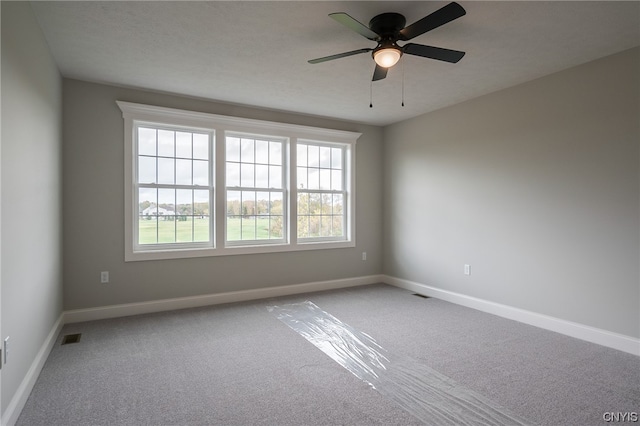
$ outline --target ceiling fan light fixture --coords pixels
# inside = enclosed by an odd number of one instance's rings
[[[384,68],[389,68],[395,65],[399,60],[401,56],[401,51],[394,47],[388,47],[377,50],[373,54],[373,58],[377,65]]]
[[[466,52],[419,44],[408,43],[398,46],[397,41],[406,42],[465,15],[465,9],[457,3],[453,1],[406,27],[406,19],[402,14],[390,12],[379,14],[373,17],[367,26],[344,12],[330,13],[330,17],[339,23],[369,40],[379,43],[375,48],[364,48],[309,60],[312,65],[369,52],[376,65],[372,78],[372,82],[386,78],[389,69],[397,64],[404,54],[452,63],[456,63],[461,60]]]

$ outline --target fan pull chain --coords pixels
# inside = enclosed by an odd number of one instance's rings
[[[404,92],[405,74],[404,60],[403,58],[401,66],[402,68],[402,101],[401,106],[403,107],[405,106],[404,101]]]
[[[371,108],[373,107],[372,102],[372,80],[370,83],[370,103],[369,107]]]

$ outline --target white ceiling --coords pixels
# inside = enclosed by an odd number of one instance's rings
[[[534,2],[521,1],[507,2],[458,1],[468,11],[465,16],[416,38],[412,42],[466,51],[466,55],[457,65],[408,55],[403,58],[405,107],[401,107],[402,87],[402,65],[391,69],[386,79],[373,83],[373,108],[368,108],[374,62],[368,53],[315,65],[308,64],[306,60],[365,47],[375,47],[375,43],[351,31],[328,17],[329,13],[343,11],[367,25],[370,18],[382,12],[401,12],[410,24],[449,2],[307,1],[152,2],[47,2],[31,3],[62,75],[71,78],[154,90],[232,103],[382,125],[393,123],[640,45],[640,1]]]

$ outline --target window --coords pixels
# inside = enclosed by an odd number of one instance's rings
[[[346,210],[343,203],[347,197],[344,185],[345,179],[344,173],[345,169],[344,161],[346,147],[339,145],[328,145],[308,142],[310,143],[297,143],[297,234],[299,241],[308,240],[341,240],[345,238]]]
[[[355,144],[359,133],[244,119],[122,102],[118,101],[125,124],[125,260],[129,261],[334,248],[355,246],[355,188],[353,184],[355,171]]]
[[[134,205],[138,207],[138,219],[135,225],[135,246],[137,250],[156,248],[166,249],[172,245],[176,248],[211,246],[213,241],[211,233],[210,219],[213,189],[210,184],[212,172],[210,155],[212,139],[212,133],[164,127],[145,123],[135,125],[135,133],[137,145],[137,177],[134,183]]]
[[[226,163],[226,242],[230,245],[261,243],[281,243],[285,241],[284,203],[283,150],[284,142],[280,140],[258,139],[250,136],[234,135],[227,135],[225,139]]]

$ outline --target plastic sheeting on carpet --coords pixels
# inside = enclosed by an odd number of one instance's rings
[[[349,326],[330,314],[322,310],[311,301],[300,303],[266,307],[275,316],[357,377],[370,385],[381,394],[393,401],[418,419],[429,425],[521,425],[530,424],[487,398],[458,384],[450,378],[408,357],[390,353],[378,344],[372,337]]]

